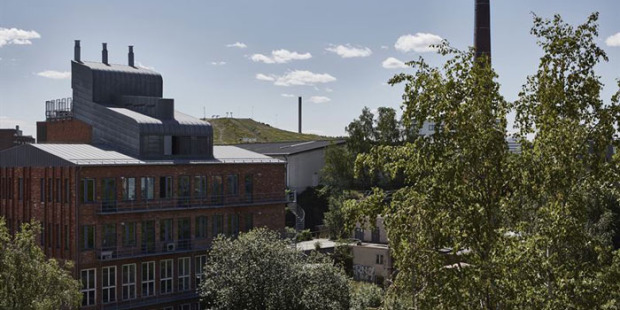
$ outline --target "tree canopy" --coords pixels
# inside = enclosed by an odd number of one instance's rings
[[[619,147],[618,129],[620,125],[619,92],[606,104],[600,97],[601,81],[594,71],[596,64],[608,59],[603,50],[596,45],[598,14],[592,14],[584,24],[576,27],[566,24],[558,15],[549,20],[535,16],[532,30],[544,52],[537,72],[528,78],[516,102],[510,104],[500,94],[497,76],[484,57],[476,59],[473,50],[461,51],[444,42],[438,46],[439,53],[450,58],[442,67],[434,67],[421,59],[408,63],[416,71],[412,74],[399,74],[390,79],[389,84],[405,83],[402,122],[406,132],[418,132],[424,122],[431,121],[437,125],[433,135],[416,137],[403,145],[378,145],[357,156],[355,172],[372,173],[381,171],[392,176],[404,175],[404,186],[387,198],[379,188],[365,200],[347,202],[344,207],[349,225],[383,215],[398,272],[392,290],[416,309],[497,308],[537,309],[580,308],[620,308],[620,253],[612,248],[612,237],[619,219],[613,215],[620,201],[620,155],[610,156],[609,147]],[[523,147],[520,154],[509,153],[506,141],[506,115],[512,110],[516,111],[517,138]]]
[[[12,236],[8,231],[4,218],[0,218],[0,309],[60,309],[65,307],[76,308],[80,305],[82,296],[80,292],[80,282],[74,279],[69,271],[72,267],[71,262],[60,263],[54,259],[47,259],[36,240],[40,230],[40,225],[26,223],[22,224],[19,231]]]
[[[229,239],[221,236],[214,240],[204,271],[204,275],[199,290],[202,301],[210,309],[348,309],[350,301],[349,281],[342,270],[334,266],[332,260],[320,254],[305,256],[279,237],[277,233],[263,229],[256,229],[247,233],[243,233],[236,239]]]

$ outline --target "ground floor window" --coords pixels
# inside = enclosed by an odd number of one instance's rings
[[[195,271],[196,283],[196,287],[199,287],[203,273],[204,267],[206,263],[207,257],[207,255],[201,255],[195,257]]]
[[[82,306],[88,306],[95,305],[96,295],[96,269],[86,269],[80,271],[82,286],[81,292],[83,293]]]
[[[173,261],[174,260],[170,259],[160,261],[160,291],[162,294],[171,293],[173,290],[172,286],[173,278]]]
[[[107,267],[102,267],[102,303],[108,303],[116,301],[116,266],[111,266]]]
[[[155,294],[155,262],[151,261],[142,263],[141,277],[142,291],[142,297],[151,296]]]
[[[186,291],[190,289],[190,263],[191,261],[190,257],[184,257],[178,259],[178,291]]]
[[[127,264],[122,266],[122,292],[123,300],[128,300],[136,298],[136,264]]]

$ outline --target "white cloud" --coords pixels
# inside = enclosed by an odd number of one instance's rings
[[[314,103],[325,103],[331,101],[331,99],[327,97],[323,96],[313,96],[309,98],[308,101]]]
[[[296,97],[294,96],[296,95],[284,93],[280,95],[283,97],[290,98]]]
[[[325,50],[335,53],[343,58],[366,57],[370,56],[372,53],[371,49],[367,47],[354,47],[349,44],[344,45],[332,45]]]
[[[287,63],[293,60],[302,60],[309,59],[313,56],[309,53],[305,53],[301,54],[293,51],[293,52],[283,49],[278,50],[271,51],[271,56],[267,56],[262,54],[255,54],[251,56],[252,61],[257,62],[263,62],[268,64],[279,63]]]
[[[15,28],[4,28],[0,27],[0,47],[13,44],[16,45],[28,45],[32,44],[31,40],[41,38],[40,34],[33,30],[29,31]]]
[[[256,79],[264,81],[275,81],[275,77],[266,75],[261,73],[257,74],[256,75]]]
[[[614,47],[620,47],[620,32],[608,37],[605,42],[607,46]]]
[[[226,45],[226,47],[231,47],[240,48],[242,49],[247,48],[247,45],[241,42],[234,42],[236,43]]]
[[[327,73],[319,74],[308,71],[300,70],[295,70],[280,76],[274,75],[257,74],[255,79],[266,81],[273,81],[275,86],[301,86],[306,85],[313,86],[320,83],[327,83],[331,82],[336,81],[336,78]]]
[[[329,88],[325,88],[324,90],[329,93],[333,92],[333,89]]]
[[[71,78],[71,72],[67,71],[61,71],[48,70],[36,73],[36,75],[47,78],[54,79],[67,79]]]
[[[383,45],[382,44],[381,49],[389,49],[389,47],[385,45]]]
[[[226,62],[222,61],[215,61],[210,63],[213,65],[216,66],[221,66],[226,64]]]
[[[407,65],[402,61],[393,57],[388,57],[390,58],[385,59],[382,63],[383,68],[390,69],[403,68],[407,68]]]
[[[414,51],[419,53],[430,52],[435,51],[435,49],[429,46],[438,44],[442,41],[441,37],[433,34],[427,33],[417,33],[415,35],[411,35],[411,34],[400,36],[394,46],[396,50],[404,52]]]

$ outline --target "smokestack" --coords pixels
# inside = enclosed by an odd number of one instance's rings
[[[298,133],[302,134],[302,98],[300,95],[298,98]]]
[[[79,62],[81,62],[81,55],[80,40],[75,40],[74,49],[74,61]]]
[[[474,38],[475,58],[478,59],[481,55],[486,55],[488,63],[489,65],[491,62],[491,43],[490,20],[490,0],[475,0],[475,23]]]
[[[129,47],[128,58],[128,66],[134,67],[134,57],[133,46],[130,45]]]
[[[102,63],[108,65],[108,58],[107,43],[102,43]]]

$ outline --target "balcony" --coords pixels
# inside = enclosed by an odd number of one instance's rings
[[[217,208],[227,206],[246,206],[277,203],[287,203],[295,201],[295,192],[278,192],[274,193],[267,193],[248,195],[228,195],[212,196],[205,198],[181,198],[123,201],[108,201],[88,203],[82,205],[89,206],[95,205],[98,214],[137,213],[137,212],[164,211],[184,209],[194,209]]]
[[[141,257],[189,252],[204,250],[208,250],[210,246],[209,240],[205,239],[200,239],[198,240],[178,240],[155,242],[144,242],[141,246],[125,247],[109,247],[97,249],[96,253],[98,261],[109,261],[127,258]]]

